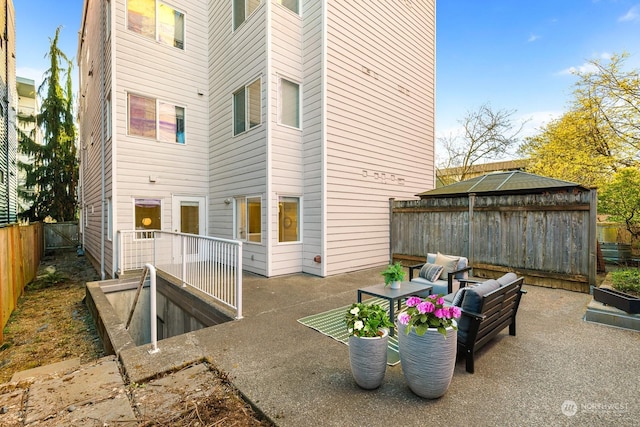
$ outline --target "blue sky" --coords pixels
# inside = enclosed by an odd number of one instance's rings
[[[55,31],[58,26],[62,26],[59,42],[59,46],[68,57],[74,59],[75,72],[77,75],[77,67],[75,59],[77,55],[77,42],[81,19],[83,0],[13,0],[15,12],[16,30],[16,48],[17,76],[34,79],[37,85],[41,84],[43,74],[49,67],[49,61],[45,56],[48,52],[50,40],[55,35]]]
[[[441,137],[455,133],[459,122],[469,110],[474,111],[484,103],[489,103],[494,110],[516,110],[514,117],[519,120],[530,119],[525,132],[532,134],[543,123],[565,111],[572,96],[573,86],[577,79],[569,71],[583,68],[587,60],[607,57],[613,53],[628,52],[631,56],[627,61],[627,68],[640,68],[640,0],[442,0],[437,2],[437,32],[436,133]]]
[[[486,102],[496,109],[516,110],[515,119],[529,120],[527,132],[532,133],[544,122],[561,114],[567,107],[575,80],[568,70],[582,68],[587,60],[627,51],[631,56],[627,62],[628,68],[640,68],[640,0],[438,0],[437,5],[437,22],[436,131],[438,136],[447,136],[456,131],[460,119]],[[35,79],[38,85],[48,64],[45,54],[57,26],[63,25],[60,46],[67,55],[75,58],[82,11],[83,0],[13,0],[16,12],[17,70],[19,76]]]

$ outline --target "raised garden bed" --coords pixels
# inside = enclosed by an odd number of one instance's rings
[[[606,288],[594,288],[593,295],[594,300],[619,309],[631,314],[640,314],[640,298],[612,289]]]

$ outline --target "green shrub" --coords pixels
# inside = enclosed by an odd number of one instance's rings
[[[622,292],[628,293],[632,293],[638,295],[640,294],[640,269],[634,268],[636,269],[624,269],[612,272],[611,275],[614,288]]]
[[[27,285],[27,289],[32,290],[36,290],[48,288],[59,284],[69,280],[67,276],[63,273],[56,271],[55,267],[46,267],[44,274],[37,276],[32,282]]]

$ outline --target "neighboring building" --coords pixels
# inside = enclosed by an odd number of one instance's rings
[[[475,164],[466,169],[464,180],[475,178],[490,173],[497,172],[524,171],[528,163],[528,159],[517,159],[513,160],[508,160],[479,164]],[[465,172],[463,167],[450,167],[452,168],[436,169],[436,187],[440,187],[452,184],[461,181],[462,174]]]
[[[0,5],[0,24],[2,28],[0,36],[0,136],[0,225],[4,225],[17,222],[17,143],[16,120],[16,105],[17,95],[16,91],[15,34],[15,15],[12,0],[1,0]]]
[[[18,119],[17,121],[18,129],[37,143],[42,143],[42,135],[34,121],[22,120],[19,117],[25,117],[25,118],[34,117],[38,114],[38,103],[36,93],[36,88],[34,80],[21,77],[16,77],[18,101]],[[18,214],[27,211],[31,206],[31,202],[23,198],[18,195]],[[18,190],[27,191],[25,186],[26,178],[26,172],[18,167]],[[17,156],[18,161],[27,164],[33,163],[33,159],[27,155],[19,152]],[[30,192],[35,191],[31,188]]]
[[[389,198],[410,198],[425,188],[434,188],[435,2],[382,1],[240,0],[214,1],[192,0],[175,3],[179,10],[159,0],[85,0],[79,44],[82,225],[86,252],[100,262],[109,277],[117,270],[117,230],[148,229],[180,231],[243,240],[244,270],[267,276],[301,272],[324,276],[377,266],[389,260]]]

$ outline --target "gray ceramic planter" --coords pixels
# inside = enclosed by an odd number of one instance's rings
[[[384,336],[371,338],[363,337],[350,336],[348,341],[350,362],[353,377],[360,388],[367,389],[373,389],[377,388],[381,385],[386,371],[387,361],[388,335],[388,330],[384,329]]]
[[[452,328],[447,328],[447,339],[435,329],[428,329],[424,335],[418,336],[413,329],[409,334],[405,333],[407,327],[398,321],[398,344],[401,363],[404,376],[410,388],[416,395],[427,398],[438,398],[445,394],[451,382],[455,365],[457,348],[457,331]]]

